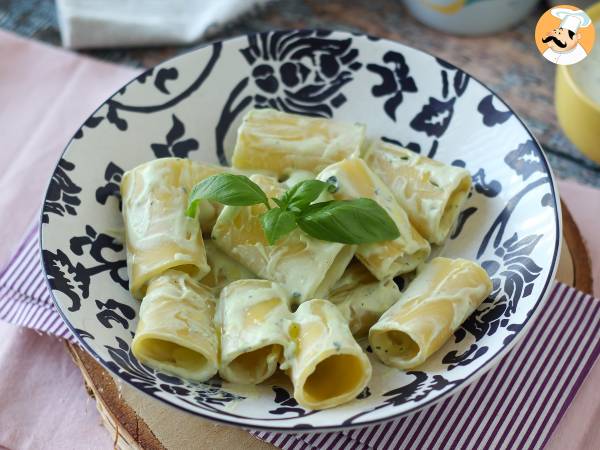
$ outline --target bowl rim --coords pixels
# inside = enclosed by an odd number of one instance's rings
[[[555,240],[550,270],[541,292],[531,309],[532,313],[526,317],[522,327],[508,344],[504,345],[482,365],[443,393],[417,406],[385,417],[347,425],[335,425],[327,426],[311,425],[306,427],[296,426],[285,426],[279,427],[270,425],[250,424],[205,414],[200,411],[193,411],[159,396],[150,395],[124,378],[116,371],[109,367],[90,345],[78,334],[75,327],[68,321],[55,296],[46,271],[46,261],[41,257],[41,265],[47,287],[57,311],[81,347],[85,350],[108,372],[142,393],[171,407],[195,416],[217,423],[239,427],[248,430],[253,430],[283,434],[292,433],[311,433],[332,432],[370,426],[397,419],[413,414],[443,400],[451,395],[455,395],[477,380],[496,365],[526,333],[539,312],[539,308],[549,296],[551,291],[549,287],[555,278],[562,244],[562,214],[557,182],[542,146],[520,116],[493,90],[486,84],[454,64],[427,51],[400,42],[366,33],[335,29],[315,28],[276,28],[267,30],[242,34],[223,39],[211,40],[174,56],[146,69],[121,86],[101,103],[82,123],[69,140],[62,151],[49,178],[47,187],[43,194],[42,207],[47,197],[52,178],[57,166],[71,145],[80,127],[122,89],[136,81],[140,75],[146,74],[158,66],[175,60],[218,43],[223,44],[235,40],[277,32],[297,32],[301,31],[342,33],[350,37],[371,37],[385,43],[398,44],[410,49],[427,55],[464,73],[488,91],[507,108],[518,121],[535,145],[549,179],[552,198],[554,205]],[[38,250],[42,256],[44,248],[43,235],[42,208],[40,207],[38,239]]]

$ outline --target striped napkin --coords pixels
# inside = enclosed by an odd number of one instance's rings
[[[42,269],[39,242],[39,226],[36,222],[26,234],[21,244],[5,268],[0,273],[0,320],[60,337],[75,343],[76,339],[70,332],[67,326],[55,309]]]
[[[451,449],[541,448],[545,445],[600,353],[600,300],[561,283],[556,283],[549,298],[525,336],[497,366],[461,392],[415,414],[372,426],[339,432],[304,434],[286,434],[252,431],[253,435],[285,450],[316,449],[414,449],[445,448]],[[42,272],[38,246],[39,229],[36,225],[29,232],[8,265],[0,274],[0,319],[75,341],[53,306]]]

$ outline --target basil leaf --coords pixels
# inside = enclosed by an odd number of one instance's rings
[[[305,180],[296,184],[283,195],[281,199],[284,209],[295,210],[299,212],[303,210],[319,197],[323,191],[330,188],[331,184],[318,180]]]
[[[281,237],[287,234],[296,228],[296,218],[293,213],[276,207],[269,210],[260,216],[260,220],[268,242],[271,245],[275,244]]]
[[[297,218],[298,225],[306,234],[321,240],[351,244],[369,243],[392,240],[400,235],[398,228],[386,211],[373,200],[364,198],[350,200],[321,202],[308,206]]]
[[[210,176],[194,186],[188,198],[188,207],[186,213],[189,217],[195,217],[198,203],[201,199],[216,201],[225,205],[238,206],[248,206],[263,203],[268,207],[268,200],[266,195],[258,185],[245,176],[225,173]]]
[[[283,209],[285,209],[285,205],[286,206],[282,200],[277,198],[272,197],[271,200],[279,207]]]

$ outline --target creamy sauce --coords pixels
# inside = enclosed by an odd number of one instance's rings
[[[323,181],[329,180],[337,185],[338,189],[334,195],[339,200],[365,197],[374,200],[386,211],[395,223],[400,233],[399,237],[392,241],[362,244],[357,247],[357,256],[377,278],[384,279],[408,272],[414,269],[416,265],[426,258],[429,252],[429,244],[413,229],[405,212],[395,199],[392,193],[379,178],[368,167],[362,159],[348,159],[330,166],[320,173],[317,178]]]

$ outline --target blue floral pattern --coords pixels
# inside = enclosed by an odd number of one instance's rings
[[[172,124],[165,138],[166,143],[152,143],[151,148],[156,158],[173,157],[185,158],[188,157],[191,151],[198,150],[199,144],[197,140],[193,138],[184,139],[185,127],[183,123],[173,114],[172,117]]]
[[[409,75],[409,68],[405,61],[404,56],[400,53],[392,51],[387,51],[383,57],[383,62],[387,65],[370,64],[366,65],[368,70],[377,74],[381,77],[381,83],[372,87],[372,93],[374,97],[386,97],[384,104],[384,108],[385,112],[392,120],[396,121],[396,111],[399,105],[402,103],[404,94],[417,92],[417,86],[413,77]]]
[[[43,208],[42,223],[49,223],[50,219],[50,214],[55,214],[59,216],[64,216],[65,214],[76,215],[76,207],[81,203],[78,195],[81,191],[80,187],[72,181],[68,173],[76,167],[73,164],[65,159],[61,158],[52,176],[44,204]]]

